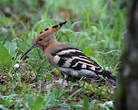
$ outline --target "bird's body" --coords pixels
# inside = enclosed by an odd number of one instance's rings
[[[35,40],[35,45],[34,43],[33,48],[35,47],[39,47],[45,52],[47,61],[51,64],[53,65],[63,73],[69,76],[75,77],[78,78],[84,77],[97,78],[101,77],[106,78],[111,82],[115,84],[116,82],[116,78],[110,74],[112,73],[108,71],[106,71],[94,61],[85,55],[83,52],[76,48],[62,43],[57,42],[54,38],[54,32],[56,32],[65,22],[64,23],[60,23],[59,25],[54,26],[51,28],[50,29],[48,28],[41,32]],[[25,54],[26,54],[29,52],[27,51]],[[30,48],[29,51],[31,50]]]
[[[101,72],[102,70],[102,69],[97,63],[93,61],[89,58],[83,54],[84,53],[79,50],[79,49],[72,47],[71,47],[65,44],[57,44],[56,47],[57,47],[55,51],[55,48],[54,48],[49,49],[51,50],[50,54],[47,54],[47,48],[45,51],[47,60],[52,64],[58,68],[58,69],[64,73],[69,74],[69,75],[78,77],[85,76],[92,76],[92,73],[95,77],[97,75],[93,73],[95,72],[93,71]]]

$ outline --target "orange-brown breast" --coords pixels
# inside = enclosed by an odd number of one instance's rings
[[[57,50],[60,45],[60,43],[56,41],[52,42],[44,51],[46,56],[46,58],[48,61],[50,63],[56,66],[54,62],[53,63],[53,58],[52,53]]]

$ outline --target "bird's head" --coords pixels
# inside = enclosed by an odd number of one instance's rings
[[[40,32],[39,34],[35,39],[35,41],[33,45],[25,52],[21,58],[21,59],[26,55],[33,49],[37,47],[38,47],[43,50],[54,40],[54,33],[58,31],[65,23],[66,25],[66,21],[61,23],[60,23],[57,25],[50,27],[52,28],[47,28]]]

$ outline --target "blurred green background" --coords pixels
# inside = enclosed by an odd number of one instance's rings
[[[57,32],[55,37],[58,41],[63,42],[78,48],[84,52],[87,55],[98,62],[102,67],[113,72],[114,75],[118,74],[118,70],[120,62],[119,57],[120,59],[121,52],[123,45],[123,41],[124,35],[126,31],[126,16],[127,12],[126,7],[126,0],[60,0],[0,0],[0,97],[0,108],[5,109],[9,109],[10,107],[13,109],[32,109],[38,110],[47,108],[52,107],[60,106],[71,108],[77,109],[91,108],[88,102],[92,101],[91,97],[86,97],[82,98],[86,93],[84,86],[84,93],[78,102],[73,100],[72,102],[68,103],[70,95],[68,92],[70,90],[61,90],[64,88],[57,89],[56,87],[51,89],[47,97],[45,92],[43,93],[42,87],[45,80],[52,81],[54,77],[51,73],[60,74],[57,70],[46,62],[44,53],[40,49],[35,49],[28,55],[29,57],[25,62],[21,62],[20,59],[21,55],[33,44],[35,38],[39,33],[41,31],[46,28],[59,23],[66,20],[69,22],[65,26]],[[114,100],[112,96],[113,93],[105,94],[110,89],[106,87],[95,89],[95,85],[92,86],[94,87],[90,87],[90,92],[98,95],[103,96],[98,99],[99,103],[103,103],[108,100]],[[17,71],[14,66],[14,64],[19,63],[20,67]],[[68,99],[64,102],[62,98],[64,95]],[[43,90],[48,89],[44,85]],[[94,106],[94,102],[91,102],[91,105]],[[32,86],[36,86],[32,91]],[[41,106],[36,106],[37,102]],[[47,99],[50,102],[46,102]],[[75,105],[79,105],[76,108]],[[78,91],[79,93],[83,91]],[[111,108],[114,109],[114,106]],[[104,91],[103,93],[100,91]]]

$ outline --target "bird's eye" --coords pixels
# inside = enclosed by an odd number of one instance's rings
[[[39,41],[42,41],[44,39],[40,38],[39,37]]]

